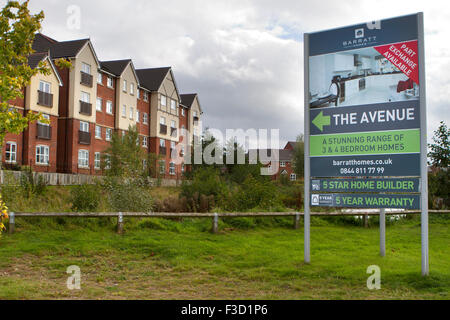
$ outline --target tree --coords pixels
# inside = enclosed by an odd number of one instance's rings
[[[435,130],[433,139],[434,143],[429,145],[430,151],[428,155],[430,159],[429,164],[434,166],[438,168],[448,168],[450,164],[450,130],[442,120],[439,127],[436,131]]]
[[[11,106],[9,102],[23,97],[23,89],[29,84],[32,77],[38,73],[48,74],[51,71],[41,62],[37,68],[33,69],[28,65],[28,56],[33,53],[32,44],[36,33],[41,27],[41,23],[44,18],[44,14],[42,11],[35,15],[31,14],[28,8],[29,1],[25,1],[21,3],[17,1],[8,1],[5,6],[1,9],[0,18],[0,170],[2,163],[2,154],[4,139],[7,133],[19,134],[26,129],[30,121],[35,121],[42,118],[40,114],[28,113],[24,116]],[[7,208],[0,196],[0,233],[4,228],[3,221],[8,218]]]
[[[294,171],[297,175],[299,177],[304,177],[304,137],[303,135],[299,135],[297,139],[297,143],[295,148],[294,149],[294,160],[293,158]]]

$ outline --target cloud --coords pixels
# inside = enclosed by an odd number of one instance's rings
[[[406,11],[403,4],[390,1],[324,1],[272,0],[190,1],[153,1],[139,0],[129,1],[81,0],[77,1],[45,0],[31,0],[30,4],[35,10],[44,9],[46,16],[43,32],[59,40],[91,37],[100,59],[132,58],[138,68],[148,67],[173,66],[178,86],[182,92],[198,92],[205,112],[205,125],[223,130],[227,128],[280,128],[282,141],[292,140],[303,131],[303,32],[315,31],[421,11],[425,13],[429,133],[436,129],[440,120],[450,121],[447,98],[450,87],[450,42],[443,40],[448,37],[450,15],[449,4],[438,2],[409,1]],[[74,4],[81,8],[81,30],[71,30],[67,28],[67,7]]]

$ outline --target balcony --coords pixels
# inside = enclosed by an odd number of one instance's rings
[[[162,155],[167,155],[167,149],[164,147],[160,147],[159,150],[159,154]]]
[[[167,126],[162,124],[160,124],[160,134],[166,135],[167,133]]]
[[[87,115],[87,116],[91,116],[92,114],[92,104],[81,101],[80,102],[80,114]]]
[[[93,76],[87,73],[81,71],[81,84],[92,88],[93,86]]]
[[[38,89],[38,105],[44,106],[47,107],[53,107],[53,95],[49,93],[40,91]]]
[[[89,132],[79,131],[79,144],[91,145],[91,134]]]
[[[171,137],[177,137],[177,128],[171,128]]]
[[[52,129],[50,126],[44,125],[38,123],[37,126],[37,137],[38,139],[51,140],[52,133]]]

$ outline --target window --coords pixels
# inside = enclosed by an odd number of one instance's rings
[[[171,175],[175,175],[175,163],[171,162],[170,161],[169,170],[169,174]]]
[[[98,152],[96,152],[94,158],[94,165],[95,169],[100,169],[101,167],[101,154]]]
[[[81,121],[80,124],[80,131],[89,133],[89,123]]]
[[[130,86],[130,94],[133,95],[134,95],[134,83],[131,83]]]
[[[44,165],[48,165],[49,163],[49,147],[47,146],[42,146],[42,145],[36,147],[36,164]]]
[[[140,99],[140,90],[139,87],[136,91],[137,99]]]
[[[297,175],[293,173],[293,174],[290,175],[290,180],[292,181],[296,181],[297,179]]]
[[[171,128],[176,128],[176,121],[172,120],[171,123]]]
[[[184,118],[185,114],[185,109],[183,108],[181,108],[181,114]]]
[[[91,67],[90,65],[83,62],[82,65],[81,71],[87,74],[91,74]]]
[[[159,143],[160,141],[160,148],[165,148],[165,140],[164,139],[160,139]]]
[[[105,136],[107,141],[111,141],[112,137],[112,129],[108,128],[106,130],[106,136]]]
[[[111,101],[107,101],[106,104],[106,112],[109,114],[113,114],[113,106]]]
[[[194,117],[198,117],[198,115],[197,111],[194,111],[193,114]]]
[[[100,139],[102,139],[102,128],[100,126],[96,126],[95,129],[95,138]]]
[[[6,145],[6,152],[5,159],[6,163],[16,163],[17,161],[17,144],[14,142],[7,142]]]
[[[86,92],[81,92],[81,101],[82,101],[86,103],[90,103],[90,94]]]
[[[78,157],[78,165],[79,167],[88,168],[89,166],[89,152],[86,150],[79,150]]]
[[[127,80],[123,80],[123,92],[127,92]]]
[[[45,126],[50,126],[50,116],[46,114],[42,114],[42,117],[46,120],[47,120],[48,123],[42,122],[39,120],[36,122],[40,125]]]
[[[129,119],[132,120],[133,120],[134,114],[134,108],[131,107],[130,110]]]
[[[97,98],[96,101],[96,110],[98,111],[102,111],[102,100],[101,98]]]
[[[173,141],[171,141],[171,149],[175,149],[176,147],[176,143]]]
[[[161,125],[165,125],[166,123],[166,118],[164,117],[160,117],[160,123]]]
[[[137,109],[136,114],[136,122],[140,122],[140,113]]]
[[[148,124],[148,115],[149,114],[145,113],[143,115],[143,122],[144,124]]]
[[[97,78],[97,82],[98,84],[102,84],[103,80],[102,72],[101,74],[99,71]]]
[[[286,166],[286,162],[282,162],[284,161],[280,162],[280,166],[281,168],[285,168]]]
[[[171,110],[174,112],[176,112],[176,101],[175,100],[171,100]]]
[[[148,102],[148,92],[144,91],[144,101],[147,102]]]
[[[166,97],[162,95],[161,98],[161,105],[165,107],[167,103],[166,99],[167,101],[167,98]]]
[[[123,105],[122,110],[122,117],[126,117],[126,105]]]
[[[109,88],[113,88],[113,78],[109,76],[107,78],[107,85]]]
[[[39,91],[47,93],[51,93],[51,84],[47,82],[43,81],[40,81],[39,86]]]
[[[159,170],[160,174],[165,174],[165,161],[160,161],[159,164],[160,172]]]
[[[143,137],[143,147],[147,148],[148,146],[148,138],[147,137]]]

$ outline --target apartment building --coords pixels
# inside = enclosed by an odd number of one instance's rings
[[[57,136],[59,112],[59,90],[63,83],[59,73],[52,61],[48,52],[33,53],[28,59],[28,65],[35,70],[42,61],[50,71],[49,75],[38,74],[32,77],[29,85],[23,91],[23,97],[9,102],[18,112],[25,116],[28,112],[37,113],[42,113],[47,120],[46,122],[38,122],[30,124],[24,132],[19,135],[7,134],[5,140],[2,152],[2,161],[4,167],[12,169],[22,165],[29,166],[36,172],[56,172],[57,166]]]
[[[55,75],[59,81],[59,89],[51,87],[54,102],[52,110],[45,110],[35,107],[37,112],[44,112],[50,116],[53,142],[54,146],[50,147],[49,165],[44,167],[49,172],[78,174],[101,175],[101,156],[109,146],[113,133],[123,134],[132,126],[137,126],[140,137],[139,142],[145,152],[156,154],[159,158],[157,169],[163,178],[180,179],[185,169],[183,157],[189,142],[181,136],[182,127],[190,132],[189,141],[195,135],[199,135],[201,109],[197,94],[189,95],[180,95],[172,69],[168,67],[136,70],[131,59],[108,61],[99,61],[91,41],[87,39],[60,42],[41,34],[37,34],[32,48],[37,52],[47,52],[46,56],[49,64],[53,67]],[[25,140],[20,136],[9,137],[10,143],[4,147],[4,159],[16,159],[17,166],[33,161],[29,153],[22,155],[23,143],[12,142]],[[53,61],[61,58],[66,59],[72,63],[73,68],[69,69],[54,68]],[[17,101],[13,103],[20,110],[25,110],[25,101]],[[184,105],[181,98],[185,99]],[[30,131],[34,128],[32,124]]]

